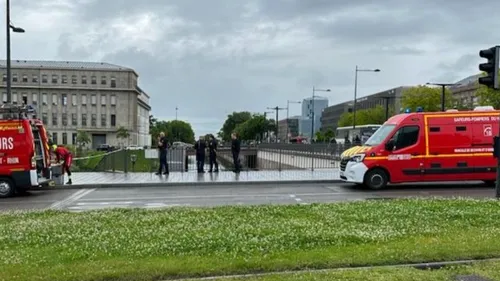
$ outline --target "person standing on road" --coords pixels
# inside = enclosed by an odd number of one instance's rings
[[[232,133],[231,138],[232,136],[232,143],[231,150],[233,158],[234,167],[234,171],[235,173],[239,173],[241,169],[240,160],[239,162],[239,157],[241,145],[240,141],[236,133]]]
[[[165,170],[164,174],[167,175],[169,174],[169,170],[167,158],[167,150],[168,146],[166,137],[164,132],[161,132],[159,137],[158,138],[159,159],[160,165],[159,164],[159,169],[156,175],[161,175],[163,171],[163,167]]]
[[[73,157],[70,151],[64,147],[62,146],[58,146],[54,144],[52,147],[53,151],[54,155],[55,153],[57,163],[62,165],[62,175],[67,172],[68,178],[68,182],[65,184],[70,185],[72,184],[71,174],[72,174],[70,170],[72,163],[72,157]]]
[[[205,136],[200,136],[198,141],[195,144],[194,148],[196,151],[196,157],[197,169],[198,173],[205,173],[204,169],[205,159],[206,143],[204,137]]]
[[[216,173],[220,170],[219,169],[218,163],[216,158],[217,156],[217,141],[214,136],[215,135],[210,134],[210,138],[208,148],[209,146],[209,158],[210,168],[209,173],[213,172],[213,166],[215,165],[215,171]]]

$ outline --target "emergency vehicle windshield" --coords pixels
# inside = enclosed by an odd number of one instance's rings
[[[394,129],[396,125],[394,124],[386,124],[382,126],[367,140],[364,145],[367,146],[375,146],[381,144]]]

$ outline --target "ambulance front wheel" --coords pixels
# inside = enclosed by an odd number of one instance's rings
[[[11,179],[5,178],[0,178],[0,198],[5,198],[13,196],[15,193],[15,186]]]
[[[364,184],[369,188],[373,190],[379,190],[384,188],[387,186],[389,178],[387,173],[384,170],[380,169],[373,169],[366,174],[364,180]]]

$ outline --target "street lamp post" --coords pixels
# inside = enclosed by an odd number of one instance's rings
[[[315,111],[314,112],[315,104],[315,92],[329,92],[332,90],[328,89],[316,89],[315,86],[313,86],[311,104],[311,135],[310,139],[311,143],[314,136]]]
[[[23,28],[17,27],[11,24],[10,17],[10,0],[6,0],[6,56],[6,77],[7,83],[6,87],[7,97],[7,103],[11,103],[11,55],[10,32],[11,30],[16,33],[24,33],[25,31]]]
[[[287,137],[288,143],[290,138],[289,136],[290,132],[289,127],[289,107],[291,103],[297,104],[301,104],[301,101],[297,101],[287,100],[287,108],[286,106],[287,114],[287,120],[286,118],[287,126]]]
[[[455,83],[433,83],[427,82],[426,85],[431,85],[438,86],[442,87],[441,100],[441,111],[445,112],[445,95],[446,87],[450,86],[459,85]]]
[[[176,110],[175,115],[175,119],[177,122],[178,118],[178,108],[176,105],[175,112]]]
[[[274,110],[276,114],[276,121],[275,119],[276,127],[276,132],[275,132],[276,134],[275,139],[276,137],[276,142],[278,142],[278,137],[279,123],[278,119],[279,117],[278,113],[280,110],[284,110],[287,108],[281,108],[278,106],[274,107],[269,107],[266,109]]]
[[[353,113],[353,129],[355,128],[356,124],[356,115],[357,97],[357,88],[358,72],[379,72],[382,70],[378,69],[360,69],[356,64],[355,73],[355,77],[354,94]]]

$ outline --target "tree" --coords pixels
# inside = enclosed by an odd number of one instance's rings
[[[488,105],[492,106],[496,109],[500,109],[500,90],[491,89],[484,85],[480,84],[477,81],[474,83],[479,84],[475,94],[479,99],[480,106],[481,105]],[[482,76],[485,76],[485,73],[482,73]]]
[[[78,130],[76,138],[76,142],[79,147],[84,147],[88,145],[91,141],[90,137],[87,131]]]
[[[380,105],[373,108],[362,110],[357,110],[356,115],[356,125],[377,124],[383,124],[386,120],[385,107]],[[338,122],[338,127],[353,126],[353,112],[346,112],[342,114]],[[389,112],[389,116],[393,115],[394,110],[390,108]],[[332,131],[333,137],[334,135]]]
[[[328,129],[324,134],[324,136],[325,140],[330,141],[335,137],[335,134],[333,130],[332,129]]]
[[[127,146],[128,144],[130,134],[128,130],[128,129],[124,128],[126,127],[121,126],[117,129],[116,134],[116,136],[117,138],[122,140],[122,143],[120,144],[123,144],[123,140],[127,139]]]
[[[325,137],[323,133],[321,131],[317,131],[315,134],[315,141],[318,142],[323,142],[325,141]]]
[[[271,120],[267,120],[265,116],[258,114],[254,114],[251,118],[244,122],[238,125],[235,130],[239,135],[241,140],[255,140],[259,138],[262,139],[264,134],[269,130],[270,122]]]
[[[225,141],[230,141],[231,139],[231,135],[238,125],[243,123],[248,120],[252,118],[252,114],[250,112],[244,111],[242,112],[233,112],[232,114],[228,115],[220,131],[219,136],[221,138]]]
[[[441,104],[442,88],[438,87],[416,86],[407,89],[403,91],[401,104],[404,109],[409,108],[414,112],[418,107],[422,107],[425,112],[432,112],[441,111]],[[449,89],[445,89],[445,108],[453,108],[454,101],[453,100],[451,91]]]
[[[157,121],[158,121],[156,117],[155,119],[153,115],[149,115],[149,119],[150,131],[152,126],[153,127],[154,127]]]
[[[157,121],[151,129],[152,141],[154,145],[161,132],[163,132],[166,134],[166,138],[169,143],[175,142],[176,141],[180,141],[186,143],[194,143],[195,139],[194,132],[191,125],[187,122],[179,120],[174,120],[170,121]]]

